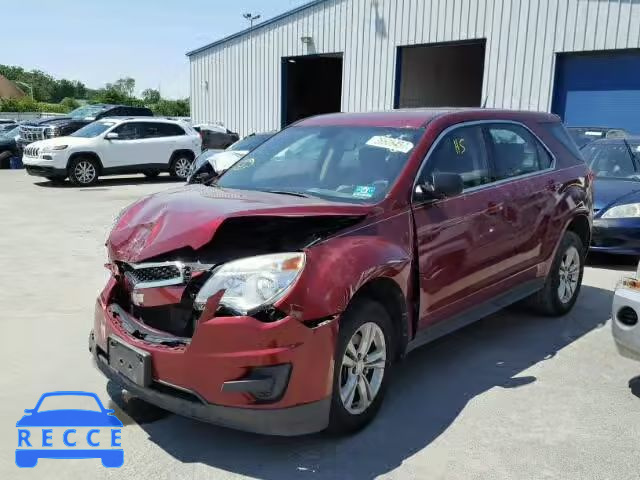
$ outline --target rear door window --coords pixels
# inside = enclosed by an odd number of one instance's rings
[[[420,183],[431,184],[433,173],[456,173],[462,177],[465,189],[481,186],[490,182],[490,175],[484,138],[481,126],[463,126],[454,129],[445,135],[438,143],[428,159],[425,168],[421,174]]]
[[[550,168],[553,163],[552,157],[536,138],[524,127],[512,124],[497,124],[486,127],[488,142],[494,169],[494,176],[493,180],[497,181],[537,172]]]

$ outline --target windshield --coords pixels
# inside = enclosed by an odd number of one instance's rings
[[[605,140],[591,143],[582,149],[582,153],[587,163],[597,177],[606,178],[622,178],[627,179],[640,180],[640,175],[638,171],[638,162],[640,159],[640,142],[624,141],[609,141]]]
[[[70,135],[74,137],[92,138],[101,134],[107,130],[111,127],[115,125],[115,122],[94,122],[90,124],[83,127]]]
[[[87,105],[78,108],[72,111],[68,115],[75,119],[95,118],[98,114],[107,109],[102,105]]]
[[[423,133],[423,129],[372,127],[321,127],[291,127],[274,136],[236,163],[219,179],[218,186],[248,190],[273,191],[277,193],[294,193],[356,203],[367,203],[378,201],[384,197],[405,165],[410,154]]]
[[[248,136],[236,142],[229,147],[228,146],[228,150],[237,151],[250,151],[254,149],[263,143],[273,135],[271,134],[257,134],[255,135]]]

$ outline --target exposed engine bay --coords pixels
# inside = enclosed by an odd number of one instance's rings
[[[197,294],[218,268],[231,261],[261,255],[288,252],[299,252],[359,222],[362,216],[317,216],[293,217],[254,216],[230,218],[224,221],[210,242],[199,249],[185,248],[172,251],[138,263],[114,260],[110,267],[117,281],[110,302],[112,312],[119,317],[125,329],[138,338],[155,343],[171,345],[187,344],[195,332],[202,313],[202,306],[195,303]],[[260,321],[271,322],[282,318],[286,315],[269,304],[250,314]],[[240,313],[222,303],[217,306],[216,316],[234,316]]]

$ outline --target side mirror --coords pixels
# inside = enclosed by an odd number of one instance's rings
[[[105,139],[108,140],[116,140],[119,138],[119,134],[115,132],[110,132],[105,135]]]
[[[30,414],[34,412],[34,409],[26,409],[25,408],[24,413]]]
[[[418,201],[423,201],[434,200],[457,196],[463,192],[464,186],[462,178],[459,174],[444,172],[437,172],[432,175],[432,180],[431,184],[417,184],[414,194],[414,199]]]

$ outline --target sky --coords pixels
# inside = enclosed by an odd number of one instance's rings
[[[241,15],[246,12],[262,15],[260,21],[267,19],[308,2],[309,0],[57,0],[27,0],[28,9],[22,1],[0,0],[3,40],[0,44],[0,64],[20,66],[28,70],[39,69],[55,77],[81,81],[91,88],[99,88],[122,77],[130,76],[136,80],[136,94],[147,88],[159,88],[164,98],[186,98],[189,94],[189,67],[186,52],[246,28],[249,24]]]

